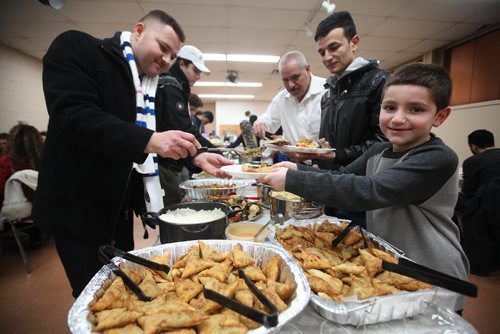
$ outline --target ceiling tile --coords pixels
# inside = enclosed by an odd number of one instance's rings
[[[412,1],[408,0],[355,0],[357,1],[349,0],[337,0],[333,1],[337,6],[335,11],[341,11],[345,10],[349,11],[352,15],[356,22],[357,15],[389,16],[398,10],[406,5]]]
[[[450,22],[442,22],[422,20],[414,20],[390,18],[369,33],[377,36],[392,37],[417,38],[429,38],[447,29],[454,24]]]
[[[447,41],[451,41],[459,39],[463,36],[468,36],[476,32],[482,25],[470,23],[458,23],[440,33],[436,34],[433,38],[440,40]]]
[[[402,51],[422,41],[422,39],[408,38],[399,38],[379,36],[373,36],[369,35],[361,38],[360,43],[360,49],[364,51],[372,50],[391,51]]]
[[[424,18],[430,21],[461,21],[471,16],[482,12],[491,5],[491,1],[483,1],[479,0],[474,3],[466,0],[419,0],[417,1],[412,1],[406,6],[397,11],[393,16],[397,18],[404,18],[417,19]],[[432,11],[428,9],[432,7]]]

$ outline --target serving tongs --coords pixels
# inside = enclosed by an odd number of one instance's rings
[[[243,279],[250,290],[259,300],[267,308],[272,311],[267,314],[252,308],[222,294],[210,289],[203,289],[204,297],[218,303],[223,306],[228,308],[250,319],[263,325],[267,328],[278,326],[278,311],[276,307],[255,285],[246,275],[242,269],[238,269],[238,276]]]
[[[340,243],[348,234],[351,230],[357,226],[359,226],[355,220],[351,221],[344,229],[332,242],[332,248],[336,248]],[[361,234],[363,238],[365,245],[366,249],[367,248],[367,244],[362,231]],[[359,227],[360,231],[361,231],[361,227]]]
[[[120,257],[125,259],[131,262],[136,263],[155,270],[162,271],[168,274],[170,270],[169,266],[157,263],[135,255],[133,255],[117,248],[107,245],[103,245],[99,247],[99,257],[104,264],[109,264],[113,273],[122,278],[124,282],[138,297],[142,301],[151,301],[152,297],[146,295],[138,285],[110,259],[113,257]]]
[[[250,158],[260,156],[262,153],[263,148],[259,147],[260,148],[255,148],[249,149],[242,151],[237,150],[234,148],[210,147],[202,147],[198,149],[198,153],[207,152],[213,152],[217,153],[224,152],[229,152],[234,153],[238,156],[244,158]]]
[[[477,285],[473,284],[451,276],[429,268],[404,258],[399,258],[399,263],[397,264],[385,261],[382,261],[382,268],[385,270],[390,271],[409,277],[459,293],[471,297],[477,297]]]

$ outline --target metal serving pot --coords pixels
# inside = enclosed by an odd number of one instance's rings
[[[145,212],[141,217],[143,222],[155,229],[158,224],[160,231],[160,240],[162,244],[181,241],[204,239],[225,239],[225,229],[228,225],[228,221],[236,212],[226,205],[221,203],[209,202],[194,202],[174,204],[162,209],[158,212]],[[197,211],[202,210],[212,210],[218,208],[222,210],[226,215],[224,217],[208,222],[197,224],[177,224],[165,221],[159,217],[171,210],[179,209],[181,208],[189,208]]]
[[[274,219],[279,214],[283,215],[283,219],[287,220],[291,218],[300,219],[309,219],[318,217],[324,213],[324,205],[309,201],[293,201],[280,199],[270,196],[270,216]]]
[[[267,208],[270,208],[271,203],[271,199],[270,194],[273,189],[271,186],[259,183],[256,183],[256,185],[257,195],[260,196],[262,205]]]

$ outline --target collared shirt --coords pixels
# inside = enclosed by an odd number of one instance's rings
[[[311,81],[309,89],[301,102],[300,102],[285,89],[279,92],[273,99],[265,113],[259,117],[258,122],[264,122],[266,125],[266,131],[273,133],[277,131],[281,125],[283,129],[283,137],[293,144],[302,138],[318,139],[321,119],[321,98],[326,91],[324,85],[327,79],[315,76],[311,74]]]

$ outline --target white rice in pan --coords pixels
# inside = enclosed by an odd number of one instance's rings
[[[224,217],[226,216],[225,212],[218,208],[210,210],[195,210],[188,208],[181,208],[169,211],[164,214],[160,215],[159,218],[164,221],[175,224],[197,224],[210,222]]]

